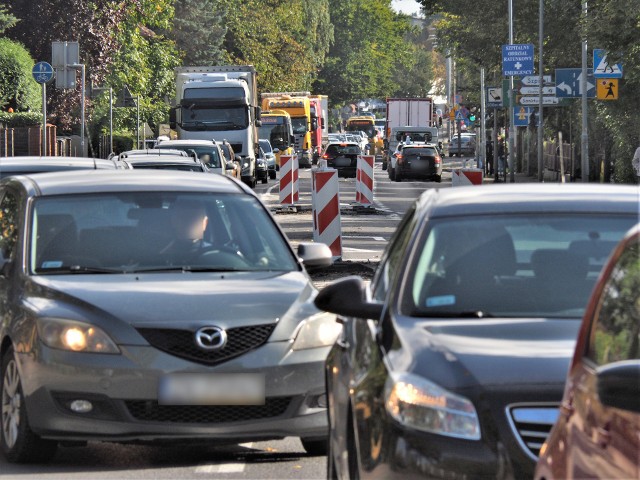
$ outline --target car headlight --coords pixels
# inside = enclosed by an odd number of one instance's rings
[[[386,382],[385,389],[385,407],[388,413],[397,421],[407,427],[446,436],[471,440],[477,440],[481,439],[479,420],[474,406],[470,400],[454,394],[423,378],[409,373],[405,373],[389,377]]]
[[[325,312],[321,312],[306,319],[299,328],[292,346],[292,350],[300,350],[330,346],[334,344],[342,329],[342,325],[336,321],[336,315]]]
[[[37,328],[39,336],[43,343],[52,348],[78,352],[93,353],[119,354],[120,351],[113,340],[101,329],[97,327],[86,323],[63,319],[58,319],[46,318],[37,320]]]
[[[263,159],[259,159],[258,161],[257,159],[257,165],[260,167],[264,167],[265,165],[265,161]]]

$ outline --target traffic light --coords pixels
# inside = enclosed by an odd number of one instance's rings
[[[470,113],[468,118],[470,122],[474,123],[476,119],[476,117],[475,113],[472,112]]]

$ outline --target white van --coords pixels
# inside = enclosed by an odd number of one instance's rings
[[[441,155],[443,155],[441,142],[439,140],[439,131],[437,127],[433,127],[425,126],[421,127],[417,126],[406,126],[402,127],[392,127],[390,136],[387,140],[387,147],[383,156],[383,162],[382,169],[386,170],[393,154],[397,148],[399,142],[406,142],[408,137],[410,142],[419,143],[434,143],[438,145]]]

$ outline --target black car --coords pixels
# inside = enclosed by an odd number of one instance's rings
[[[433,180],[437,182],[441,182],[442,172],[442,160],[436,144],[410,144],[404,146],[401,151],[397,154],[395,162],[394,177],[395,181],[399,182],[405,178]]]
[[[338,175],[342,177],[356,177],[358,155],[359,156],[363,154],[359,144],[354,142],[341,142],[339,143],[332,143],[328,144],[321,158],[327,161],[327,167],[338,169]]]
[[[370,288],[360,277],[351,276],[323,288],[314,302],[320,309],[338,314],[344,329],[327,357],[325,368],[330,434],[328,465],[329,478],[474,478],[531,479],[539,451],[557,417],[567,372],[588,296],[609,253],[638,218],[638,189],[630,186],[561,184],[520,184],[426,190],[408,211],[386,249]]]

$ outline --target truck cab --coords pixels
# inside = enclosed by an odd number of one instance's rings
[[[293,129],[289,113],[283,110],[273,110],[271,111],[263,111],[261,116],[262,124],[259,129],[259,138],[268,140],[273,148],[276,156],[276,164],[279,169],[281,155],[293,155],[295,144],[295,137],[293,133]]]

